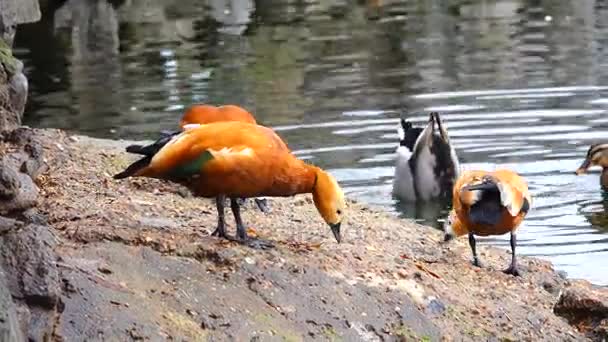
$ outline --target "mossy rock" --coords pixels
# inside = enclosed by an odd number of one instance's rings
[[[0,64],[2,64],[4,68],[9,75],[13,75],[17,69],[17,61],[13,56],[11,48],[4,40],[0,38]]]

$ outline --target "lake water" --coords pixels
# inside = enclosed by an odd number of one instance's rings
[[[520,231],[519,253],[547,258],[571,276],[607,285],[608,273],[608,199],[603,199],[599,184],[599,172],[577,178],[573,173],[593,141],[608,141],[608,2],[588,0],[566,1],[399,1],[369,0],[365,1],[191,0],[158,1],[142,0],[113,1],[113,5],[101,0],[69,0],[61,6],[47,7],[42,22],[21,27],[16,36],[16,54],[24,61],[31,91],[25,122],[31,126],[63,128],[83,134],[107,138],[152,139],[160,129],[173,129],[185,106],[199,102],[240,104],[255,113],[260,123],[274,127],[298,155],[332,171],[350,196],[438,227],[446,208],[397,204],[391,197],[396,130],[400,114],[422,125],[431,109],[441,112],[464,169],[509,167],[527,177],[534,198],[533,208]],[[507,247],[507,236],[482,242]]]

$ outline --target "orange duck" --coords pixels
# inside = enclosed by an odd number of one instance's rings
[[[302,193],[312,193],[315,205],[321,216],[330,227],[337,241],[341,240],[340,227],[345,208],[344,195],[336,180],[328,173],[317,167],[307,164],[293,156],[279,136],[271,129],[253,124],[240,122],[217,122],[186,130],[173,137],[163,137],[154,143],[146,146],[133,145],[128,147],[126,151],[146,155],[141,159],[135,162],[113,178],[118,179],[129,177],[146,177],[164,179],[185,185],[198,197],[215,197],[218,214],[217,236],[226,238],[223,200],[226,196],[231,198],[231,207],[237,227],[236,241],[245,242],[249,239],[240,216],[240,208],[236,198],[245,198],[261,196],[291,196]]]
[[[182,130],[195,128],[203,124],[226,121],[236,121],[257,124],[257,123],[253,115],[242,107],[234,105],[224,105],[219,107],[211,105],[202,105],[194,105],[188,108],[180,120],[179,127],[182,129],[178,131],[165,131],[161,134],[167,137],[171,137],[179,134]],[[270,211],[266,199],[262,198],[255,198],[254,200],[257,206],[262,212],[267,213]],[[286,144],[283,148],[287,149]],[[214,235],[218,233],[215,231]]]
[[[503,272],[516,276],[520,275],[517,266],[515,250],[516,246],[516,231],[531,207],[531,199],[526,181],[515,172],[503,169],[491,172],[483,171],[464,171],[456,182],[453,189],[453,208],[444,227],[445,241],[451,240],[452,238],[468,234],[469,242],[473,256],[473,265],[481,267],[476,251],[475,235],[483,236],[500,235],[510,232],[510,242],[512,253],[511,265]]]
[[[253,115],[249,112],[241,107],[234,105],[225,105],[217,107],[210,105],[193,105],[185,112],[179,123],[180,128],[184,129],[192,125],[206,124],[209,123],[225,121],[236,121],[256,124],[256,121]]]

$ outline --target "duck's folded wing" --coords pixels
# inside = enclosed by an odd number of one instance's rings
[[[527,213],[531,205],[531,197],[528,190],[528,186],[523,177],[512,171],[508,170],[496,170],[493,175],[499,180],[498,187],[500,191],[502,204],[509,212],[512,216],[516,216],[522,213]]]
[[[199,173],[206,164],[212,161],[216,163],[239,163],[254,158],[260,153],[265,153],[270,150],[284,151],[285,145],[279,137],[270,130],[264,127],[239,123],[218,123],[214,124],[204,125],[197,128],[185,131],[175,137],[153,156],[145,173],[150,175],[187,176]]]

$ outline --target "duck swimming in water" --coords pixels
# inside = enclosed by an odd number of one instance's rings
[[[531,199],[526,181],[516,173],[510,170],[504,169],[491,172],[483,171],[464,171],[455,184],[453,190],[453,208],[450,213],[444,229],[445,235],[443,240],[447,241],[459,236],[468,235],[470,247],[473,255],[473,265],[481,267],[476,250],[476,244],[475,235],[481,236],[500,235],[510,232],[510,243],[512,251],[512,258],[510,266],[502,272],[516,276],[520,275],[517,265],[515,250],[516,246],[516,231],[531,207]]]
[[[429,116],[428,124],[423,128],[413,127],[411,123],[403,119],[399,128],[400,144],[396,151],[397,155],[393,191],[394,196],[400,199],[411,202],[418,201],[426,201],[436,198],[449,198],[455,181],[458,176],[459,162],[455,151],[449,142],[449,137],[438,113],[432,112]],[[437,126],[438,134],[436,134],[435,123]]]
[[[602,173],[600,179],[600,184],[604,190],[608,191],[608,143],[598,143],[590,146],[587,153],[585,160],[583,162],[575,172],[577,176],[578,175],[585,174],[590,167],[595,166],[600,166],[603,168]]]

